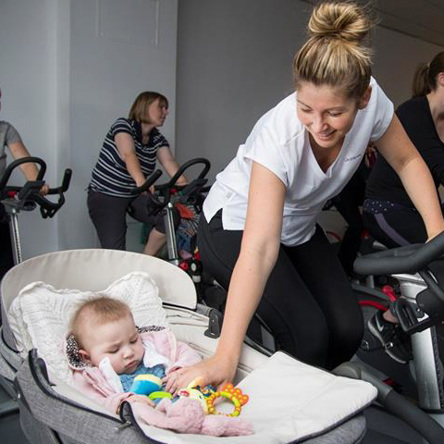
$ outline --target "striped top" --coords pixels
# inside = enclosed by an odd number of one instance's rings
[[[115,136],[119,133],[127,133],[131,135],[134,141],[136,155],[140,163],[142,172],[148,177],[155,170],[158,149],[162,147],[169,147],[169,144],[163,135],[154,127],[150,133],[148,143],[143,145],[142,140],[141,123],[136,121],[123,118],[119,118],[111,127],[106,136],[96,165],[93,170],[90,184],[88,188],[94,191],[113,196],[120,197],[131,197],[131,191],[137,186],[129,173],[115,143]]]

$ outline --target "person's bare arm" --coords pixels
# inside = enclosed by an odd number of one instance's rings
[[[230,283],[222,330],[216,353],[214,356],[194,366],[177,370],[179,386],[185,386],[194,379],[198,377],[202,378],[204,384],[212,384],[219,385],[233,380],[242,349],[242,344],[250,321],[259,303],[269,276],[276,262],[280,245],[283,215],[283,208],[286,190],[285,186],[279,178],[268,169],[254,162],[252,168],[247,216],[240,254],[234,269]]]
[[[31,156],[25,145],[20,141],[9,143],[8,147],[13,158],[15,160]],[[37,178],[39,170],[35,164],[31,162],[29,162],[19,165],[27,181],[33,181]],[[45,183],[40,191],[41,194],[46,195],[48,191],[49,187]]]
[[[396,172],[399,176],[410,198],[423,219],[429,239],[433,238],[444,230],[444,222],[440,205],[436,189],[430,172],[426,164],[410,140],[396,115],[395,114],[386,132],[375,144],[379,151]]]
[[[175,159],[169,147],[160,147],[157,152],[157,157],[160,163],[170,177],[173,177],[179,169],[179,165]],[[184,175],[183,175],[178,178],[177,183],[179,185],[185,185],[189,182]]]
[[[137,186],[141,186],[146,180],[145,176],[141,170],[140,163],[136,155],[134,141],[131,135],[127,133],[122,132],[116,134],[115,139],[115,143],[118,150],[121,156],[124,161],[128,171],[131,176],[135,182]]]

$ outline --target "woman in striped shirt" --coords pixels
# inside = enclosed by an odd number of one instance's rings
[[[130,110],[128,118],[120,118],[115,121],[106,135],[97,163],[92,173],[92,178],[88,188],[88,197],[87,201],[89,213],[98,235],[102,248],[125,250],[126,246],[125,240],[127,227],[126,220],[127,211],[135,219],[153,226],[144,250],[144,254],[155,255],[165,243],[165,231],[162,212],[155,216],[148,216],[150,201],[146,193],[135,197],[132,193],[135,188],[143,184],[156,167],[157,160],[171,178],[177,171],[179,166],[171,152],[168,142],[156,127],[162,126],[168,114],[168,99],[158,92],[143,92],[137,97]],[[178,181],[178,185],[186,185],[186,177],[181,176]],[[176,213],[176,222],[179,223],[179,217]]]

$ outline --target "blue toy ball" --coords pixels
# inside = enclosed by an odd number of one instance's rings
[[[149,396],[152,392],[159,391],[162,385],[162,381],[159,377],[149,374],[142,375],[137,375],[134,380],[130,388],[130,392],[134,392],[136,394]]]

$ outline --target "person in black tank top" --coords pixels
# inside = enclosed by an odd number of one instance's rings
[[[429,64],[423,64],[418,67],[413,84],[413,97],[400,105],[396,112],[399,119],[411,140],[426,163],[431,173],[437,190],[440,185],[444,184],[444,52],[439,52]],[[414,206],[397,174],[382,156],[378,157],[367,183],[366,196],[363,207],[364,226],[377,241],[390,248],[428,241],[427,232],[422,218]],[[369,329],[382,343],[393,342],[392,334],[397,328],[397,320],[389,311],[382,315],[379,311],[369,322]],[[392,357],[400,362],[405,362],[409,351],[405,348],[403,357],[398,354]]]

